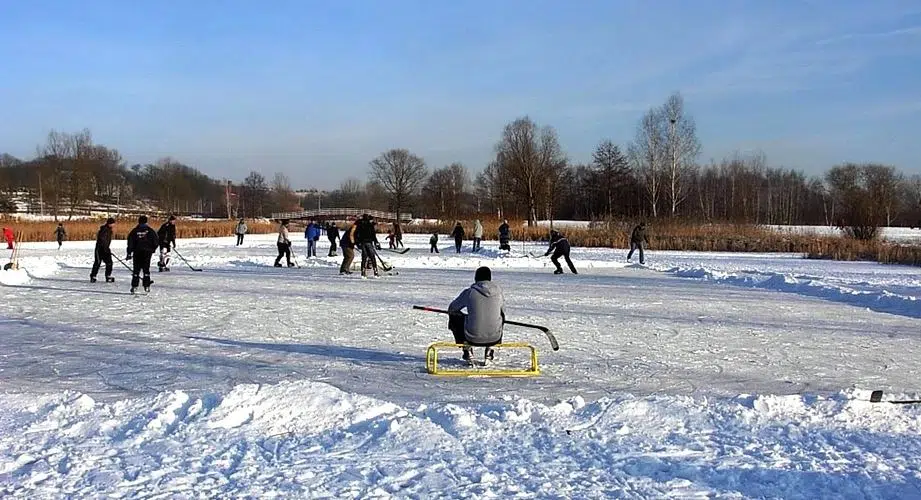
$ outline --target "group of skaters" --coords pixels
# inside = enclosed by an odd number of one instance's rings
[[[376,251],[381,249],[381,245],[377,237],[377,224],[373,217],[367,213],[357,218],[352,218],[344,233],[340,234],[338,226],[333,221],[322,226],[319,222],[311,220],[305,229],[305,237],[308,243],[308,258],[316,256],[316,244],[324,231],[330,243],[328,257],[337,256],[337,242],[342,251],[342,262],[340,266],[340,275],[352,275],[351,267],[355,257],[355,250],[361,253],[361,277],[367,277],[370,270],[375,278],[381,276],[378,264],[379,257]],[[274,267],[283,267],[282,260],[284,258],[288,267],[296,267],[296,263],[292,261],[292,242],[288,228],[290,223],[287,218],[280,221],[277,241],[278,255],[275,260]],[[398,242],[402,246],[402,236]]]
[[[134,295],[140,285],[148,293],[152,284],[150,265],[153,257],[159,250],[158,271],[168,273],[172,252],[176,247],[176,217],[171,215],[156,231],[148,225],[148,216],[140,215],[137,224],[129,233],[127,239],[126,258],[121,263],[132,270],[132,277],[129,290]],[[98,230],[94,250],[94,260],[90,274],[90,283],[96,283],[100,269],[103,268],[105,282],[110,283],[115,281],[112,276],[113,266],[113,254],[110,247],[116,220],[110,217]],[[128,266],[127,261],[133,264]]]

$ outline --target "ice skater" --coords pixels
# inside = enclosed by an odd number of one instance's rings
[[[494,351],[491,346],[501,343],[505,318],[503,293],[501,287],[491,281],[491,269],[484,266],[475,271],[475,282],[459,294],[448,306],[449,318],[448,327],[454,337],[455,343],[463,345],[463,359],[472,365],[473,346],[485,347],[484,357],[486,361],[494,361]],[[466,315],[462,312],[466,308]]]
[[[377,238],[374,220],[369,214],[363,214],[362,218],[356,224],[355,236],[358,247],[362,254],[361,267],[361,277],[367,278],[367,271],[369,268],[373,269],[374,277],[380,277],[377,262],[377,255],[376,250],[380,248],[380,244]]]
[[[165,223],[161,225],[157,232],[157,236],[159,241],[159,251],[158,272],[166,272],[170,271],[169,265],[171,258],[171,250],[175,247],[176,239],[175,216],[170,215]]]
[[[465,231],[460,222],[461,221],[457,221],[455,226],[451,234],[454,239],[455,243],[456,253],[461,253],[461,248],[463,239],[465,235]]]
[[[143,272],[143,289],[148,293],[153,282],[150,278],[150,262],[159,245],[157,233],[148,224],[148,219],[146,215],[141,215],[138,219],[138,225],[128,234],[126,260],[133,260],[133,268],[130,292],[134,294],[141,281],[141,275]]]
[[[248,226],[245,222],[244,218],[241,218],[235,228],[235,232],[237,239],[236,246],[242,246],[244,239],[244,237],[248,230]]]
[[[114,278],[112,278],[113,262],[110,246],[113,232],[113,227],[116,222],[114,218],[107,218],[105,224],[101,225],[97,233],[94,255],[94,261],[91,269],[90,278],[90,283],[95,283],[99,271],[102,264],[105,264],[104,276],[107,283],[114,282]]]
[[[288,226],[289,220],[284,218],[279,225],[279,232],[277,242],[278,255],[275,260],[274,267],[282,267],[280,260],[284,257],[286,258],[288,267],[294,267],[294,264],[291,259],[291,249],[292,243],[289,236]]]
[[[474,220],[473,239],[473,252],[479,251],[481,247],[481,243],[483,235],[483,227],[479,219]]]
[[[310,220],[305,230],[305,237],[307,240],[308,245],[307,252],[307,258],[316,257],[316,248],[321,232],[321,226],[313,220]]]
[[[343,255],[343,260],[340,266],[340,275],[348,275],[352,274],[351,267],[354,257],[355,248],[356,246],[355,233],[358,222],[353,219],[351,224],[345,231],[340,240],[340,245]]]
[[[437,244],[438,246],[439,237],[437,232],[434,232],[430,238],[430,253],[440,253]]]
[[[58,249],[60,250],[63,242],[66,237],[66,231],[62,223],[58,223],[58,225],[55,230],[56,240],[58,244]]]
[[[645,263],[644,258],[644,248],[648,243],[648,239],[646,231],[646,223],[643,221],[632,230],[630,241],[630,250],[627,256],[627,261],[630,261],[635,250],[639,249],[639,257],[641,265]]]
[[[335,222],[330,222],[326,228],[327,237],[330,244],[330,248],[328,253],[328,257],[333,257],[337,256],[337,240],[341,240],[338,228]]]
[[[564,272],[559,262],[560,257],[564,258],[569,268],[573,274],[579,274],[570,258],[570,244],[567,238],[558,231],[551,230],[550,235],[550,244],[548,249],[544,256],[552,254],[551,259],[556,268],[553,274],[563,274]]]
[[[507,219],[504,219],[502,224],[498,228],[499,245],[499,249],[509,251],[511,250],[509,243],[510,239],[510,228]]]

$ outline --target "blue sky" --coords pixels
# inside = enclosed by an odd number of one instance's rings
[[[0,5],[0,151],[30,158],[51,128],[71,132],[90,127],[96,141],[119,150],[129,163],[144,163],[168,155],[217,177],[241,179],[251,170],[286,173],[297,187],[334,188],[348,176],[365,179],[369,161],[384,150],[402,146],[424,157],[432,168],[460,160],[476,173],[488,162],[504,124],[524,114],[556,129],[571,160],[585,163],[600,140],[628,143],[643,112],[675,91],[682,92],[703,144],[702,163],[739,151],[764,150],[770,164],[818,173],[842,161],[875,161],[893,164],[908,173],[921,173],[921,1],[624,0],[362,1],[173,1],[31,0]]]

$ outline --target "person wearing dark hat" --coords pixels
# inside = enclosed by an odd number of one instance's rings
[[[133,260],[133,271],[130,292],[134,294],[141,281],[141,273],[143,273],[143,286],[145,291],[149,293],[150,285],[154,283],[150,278],[150,262],[159,245],[157,233],[148,224],[148,219],[146,215],[141,215],[138,219],[138,225],[129,232],[127,243],[127,253],[126,260]]]
[[[274,267],[282,267],[280,262],[283,256],[286,258],[288,267],[294,267],[294,264],[291,259],[291,249],[292,243],[289,236],[288,225],[290,220],[286,219],[282,219],[279,228],[279,233],[277,241],[278,255],[274,263]]]
[[[356,224],[355,236],[357,247],[362,254],[361,267],[361,273],[362,277],[367,277],[367,271],[369,268],[373,269],[375,278],[380,276],[377,263],[377,256],[376,249],[380,249],[380,244],[377,238],[375,223],[372,217],[368,214],[363,214],[362,218]]]
[[[630,239],[630,250],[627,256],[628,263],[631,259],[635,250],[639,250],[640,265],[645,264],[644,253],[645,246],[648,245],[648,241],[647,230],[645,221],[641,221],[632,231]]]
[[[167,221],[158,229],[157,233],[160,251],[159,253],[158,270],[160,272],[169,271],[170,254],[171,249],[175,248],[176,242],[176,233],[175,222],[176,218],[174,215],[170,215]]]
[[[97,281],[96,277],[102,264],[105,264],[104,276],[107,283],[114,282],[114,278],[111,277],[113,266],[112,256],[110,247],[113,231],[113,226],[116,222],[114,218],[107,218],[105,224],[101,225],[97,233],[94,256],[94,262],[92,266],[90,277],[90,282],[94,283]]]
[[[333,257],[337,256],[337,243],[340,239],[340,236],[338,228],[335,222],[329,222],[326,227],[327,238],[330,243],[330,249],[329,247],[328,257]]]
[[[58,223],[58,225],[55,230],[56,240],[58,244],[58,249],[60,249],[65,238],[67,233],[62,223]]]
[[[548,249],[544,256],[552,254],[551,259],[556,268],[553,274],[563,274],[563,270],[558,259],[562,256],[573,274],[579,274],[570,258],[570,244],[564,235],[552,229],[550,235],[550,244]]]
[[[451,235],[454,239],[455,243],[456,253],[461,253],[461,249],[463,240],[465,235],[465,231],[462,226],[460,221],[457,221],[455,226],[452,231]]]
[[[352,215],[348,219],[352,222],[346,229],[340,240],[340,245],[343,255],[343,260],[340,266],[340,275],[345,275],[352,274],[351,267],[354,257],[354,253],[356,245],[356,238],[355,234],[358,222]]]
[[[501,287],[491,281],[491,269],[484,266],[475,270],[475,282],[459,294],[448,306],[449,316],[448,328],[453,333],[456,344],[464,344],[463,359],[472,365],[473,345],[486,347],[484,355],[486,361],[493,361],[494,351],[491,346],[501,343],[505,318],[504,307],[504,299]],[[466,314],[462,313],[465,308]]]

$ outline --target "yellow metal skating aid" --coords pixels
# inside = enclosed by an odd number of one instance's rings
[[[448,369],[440,368],[438,364],[438,348],[462,348],[466,345],[449,342],[435,342],[428,346],[426,354],[426,369],[429,374],[440,376],[468,377],[473,376],[512,377],[521,377],[536,376],[540,374],[536,349],[529,344],[520,342],[504,343],[490,346],[494,349],[528,349],[530,353],[530,366],[526,369],[517,368],[509,369],[484,368]]]

